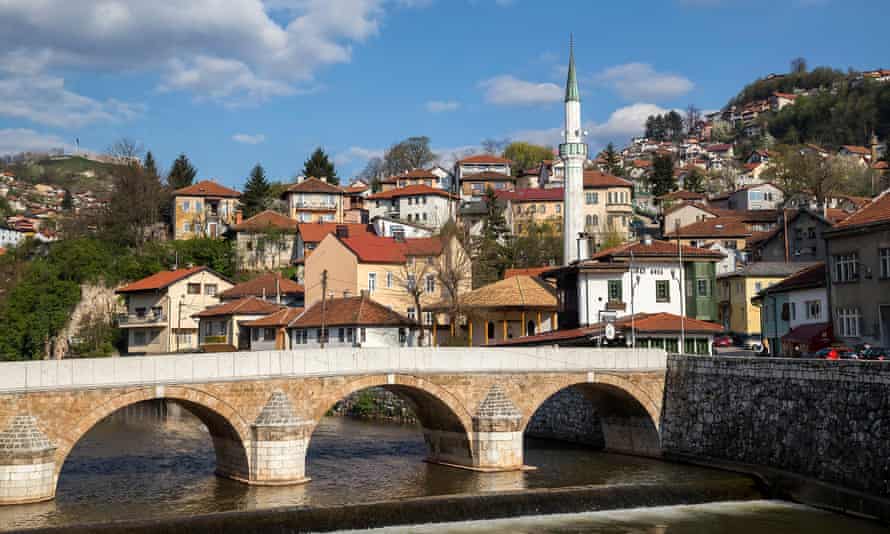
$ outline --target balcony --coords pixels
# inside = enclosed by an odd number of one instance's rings
[[[318,202],[298,201],[294,203],[294,208],[300,210],[330,211],[335,211],[337,208],[337,204],[332,202]]]
[[[163,312],[159,313],[152,313],[152,312],[140,314],[134,313],[126,313],[118,314],[116,318],[119,326],[123,328],[130,327],[159,326],[167,324],[167,317]]]

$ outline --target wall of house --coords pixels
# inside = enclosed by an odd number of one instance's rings
[[[328,235],[305,261],[304,279],[303,283],[305,288],[305,306],[308,308],[322,299],[322,274],[326,269],[328,273],[328,292],[342,297],[345,291],[354,296],[360,294],[360,289],[367,289],[367,279],[358,279],[358,262],[356,256],[333,236]]]
[[[795,311],[790,321],[790,328],[795,328],[801,325],[808,324],[823,323],[828,321],[828,313],[827,290],[823,288],[810,289],[788,292],[788,302],[794,306]],[[820,315],[813,317],[807,317],[807,302],[818,301],[820,309]]]
[[[236,239],[236,252],[239,268],[243,270],[267,270],[278,269],[290,266],[296,257],[296,234],[283,232],[264,233],[238,232]]]
[[[629,235],[629,225],[633,216],[632,199],[633,187],[621,187],[595,188],[585,187],[582,210],[585,218],[585,231],[593,235],[596,242],[601,244],[612,228],[624,237]],[[626,198],[626,203],[609,203],[609,193],[613,193],[613,199]],[[588,203],[588,193],[596,193],[595,202]],[[626,195],[623,197],[614,196],[620,193]]]
[[[167,353],[169,344],[169,330],[164,327],[153,327],[151,328],[130,328],[126,330],[127,334],[127,354],[150,354]]]
[[[410,221],[418,224],[438,228],[448,221],[452,213],[457,210],[453,207],[454,202],[445,197],[434,195],[426,195],[415,197],[401,197],[398,199],[399,205],[399,218]],[[413,199],[409,204],[409,198]]]
[[[782,309],[784,305],[788,302],[788,293],[780,293],[765,296],[760,307],[761,325],[761,334],[767,345],[771,356],[782,356],[781,338],[790,331],[789,321],[783,318]]]
[[[303,222],[343,222],[343,195],[330,193],[304,193],[292,192],[287,194],[287,201],[290,218]]]
[[[211,235],[208,225],[213,220],[207,216],[207,202],[205,198],[194,196],[177,196],[173,198],[174,208],[174,219],[173,223],[174,239],[188,239],[196,237],[207,237]],[[221,237],[228,226],[234,223],[237,209],[239,202],[236,198],[223,198],[218,200],[219,205],[217,219],[220,223],[217,227],[216,237]]]
[[[347,335],[344,327],[344,342],[339,341],[339,326],[329,327],[329,338],[325,346],[331,348],[343,348],[360,346],[364,348],[383,348],[405,346],[415,346],[417,342],[417,331],[405,327],[354,327],[354,341],[350,342],[345,340]],[[320,346],[318,334],[320,328],[307,328],[307,344],[296,343],[295,333],[297,329],[292,328],[288,330],[291,339],[290,343],[294,349],[305,348],[316,348]],[[399,333],[401,328],[405,335],[406,343],[401,345]],[[360,342],[362,328],[365,330],[365,342]]]
[[[840,337],[841,331],[837,323],[838,308],[858,310],[861,317],[859,324],[860,335],[856,338],[842,338],[847,344],[856,344],[866,342],[881,346],[890,346],[890,279],[881,277],[879,254],[880,248],[890,248],[890,227],[887,226],[870,231],[848,236],[832,236],[827,242],[828,269],[832,268],[834,255],[856,253],[861,264],[859,268],[859,280],[855,282],[839,283],[831,279],[830,290],[831,315],[835,321],[834,327],[835,335]],[[871,276],[867,276],[866,267],[870,270]]]
[[[540,312],[540,322],[536,311],[526,312],[524,319],[520,311],[514,312],[487,312],[484,317],[476,317],[472,318],[473,328],[472,346],[485,346],[487,338],[488,343],[494,343],[516,338],[523,337],[529,321],[535,322],[535,333],[544,333],[554,329],[553,312],[545,311]],[[448,326],[440,326],[439,333],[440,340],[448,336]],[[489,323],[493,324],[493,336],[486,336]],[[504,320],[507,320],[507,336],[504,336]]]
[[[687,262],[685,266],[685,280],[686,302],[685,315],[704,321],[713,321],[717,320],[716,297],[716,268],[714,262]]]
[[[431,237],[433,233],[430,229],[421,228],[412,224],[404,224],[399,222],[386,219],[379,218],[373,221],[374,230],[376,234],[382,237],[393,237],[393,230],[398,229],[402,231],[403,235],[407,238],[416,238]]]
[[[829,227],[826,223],[806,213],[801,213],[789,224],[788,239],[788,261],[795,262],[806,262],[823,261],[825,257],[825,246],[822,231]],[[759,249],[760,261],[772,261],[785,262],[785,244],[784,231],[780,230],[772,239]]]
[[[634,266],[634,270],[621,273],[581,273],[578,285],[578,320],[581,325],[598,323],[603,320],[603,314],[621,317],[637,313],[659,313],[663,312],[681,315],[681,296],[679,283],[680,271],[678,263],[640,263]],[[622,301],[624,308],[607,313],[606,306],[609,301],[608,288],[608,280],[622,280]],[[656,297],[656,284],[659,280],[668,282],[669,292],[669,300],[660,303]],[[631,305],[631,280],[634,281],[633,305]]]
[[[562,233],[563,213],[563,201],[556,201],[518,202],[512,201],[510,205],[511,209],[507,213],[509,220],[507,222],[511,227],[514,234],[521,234],[527,232],[531,224],[541,225],[548,224],[555,233]]]

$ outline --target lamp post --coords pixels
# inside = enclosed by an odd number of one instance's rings
[[[631,276],[630,280],[631,292],[630,300],[631,312],[631,344],[632,350],[636,348],[635,314],[635,287],[639,284],[641,277],[635,273],[634,256],[632,249],[630,249],[630,268]]]

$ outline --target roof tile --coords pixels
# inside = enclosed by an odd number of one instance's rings
[[[347,326],[415,326],[416,322],[389,309],[364,294],[360,296],[328,299],[325,303],[317,302],[289,324],[289,328],[314,328],[321,327],[323,319],[326,327]]]

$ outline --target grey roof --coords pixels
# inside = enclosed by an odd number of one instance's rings
[[[764,277],[787,277],[806,268],[814,265],[819,262],[757,262],[749,264],[734,272],[719,275],[718,278],[727,278],[736,276],[755,277],[759,276]]]
[[[498,384],[494,384],[489,390],[486,396],[480,404],[475,415],[476,418],[497,419],[516,419],[521,418],[521,413],[512,401],[506,395],[502,387]]]
[[[254,426],[291,426],[303,423],[296,415],[292,404],[290,400],[284,392],[280,390],[275,390],[270,397],[263,409],[254,422]]]
[[[36,420],[32,415],[17,415],[12,418],[6,428],[0,434],[0,454],[12,454],[41,452],[51,450],[55,448],[44,433],[38,428]]]

